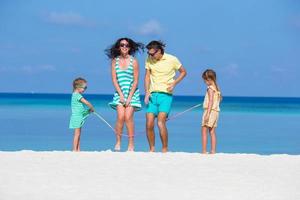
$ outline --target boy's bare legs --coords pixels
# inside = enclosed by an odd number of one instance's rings
[[[210,153],[213,154],[217,153],[216,152],[216,131],[215,133],[216,128],[214,126],[213,128],[209,128],[209,132],[211,137],[211,149]]]
[[[155,151],[155,138],[154,127],[155,115],[152,113],[147,113],[146,116],[146,129],[147,137],[149,145],[150,150],[148,151],[153,152]]]
[[[206,126],[202,126],[202,153],[205,154],[207,153],[207,149],[206,151],[207,147],[207,134],[208,128]]]
[[[132,106],[129,106],[125,108],[125,121],[128,133],[129,138],[127,139],[129,139],[128,144],[128,151],[134,151],[134,123],[133,119],[134,109]]]
[[[158,115],[158,121],[157,121],[160,134],[160,136],[162,143],[162,152],[164,153],[168,151],[168,131],[166,125],[167,114],[163,112],[160,112]]]
[[[115,148],[113,148],[117,151],[119,151],[121,147],[121,142],[122,132],[124,124],[125,116],[125,107],[121,105],[120,105],[118,106],[117,107],[117,121],[115,126],[116,134],[116,141]]]
[[[80,151],[80,140],[81,128],[76,128],[74,131],[73,147],[73,151]]]

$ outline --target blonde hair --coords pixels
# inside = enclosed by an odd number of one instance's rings
[[[77,78],[73,81],[73,90],[74,90],[79,87],[80,87],[88,82],[83,78],[79,77]]]
[[[214,83],[216,87],[217,91],[221,93],[220,89],[217,83],[217,76],[215,71],[211,69],[207,69],[203,72],[202,77],[205,80],[212,80]],[[220,100],[222,100],[222,97],[220,93]]]

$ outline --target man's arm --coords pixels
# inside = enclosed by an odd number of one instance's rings
[[[182,65],[178,70],[180,74],[178,77],[173,83],[169,84],[169,87],[166,89],[170,92],[172,92],[175,87],[179,82],[183,80],[183,79],[187,74],[186,70]]]
[[[150,91],[150,69],[146,69],[145,77],[144,81],[145,95],[145,101],[144,99],[145,104],[148,104],[149,103]]]

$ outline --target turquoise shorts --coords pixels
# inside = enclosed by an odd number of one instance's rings
[[[167,114],[168,115],[171,109],[171,106],[173,98],[172,94],[170,94],[159,92],[152,92],[150,96],[149,102],[147,106],[147,113],[152,113],[156,116],[159,114],[157,113],[163,112]]]

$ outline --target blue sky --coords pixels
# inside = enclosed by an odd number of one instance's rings
[[[151,40],[158,39],[165,41],[167,45],[166,52],[177,56],[181,61],[188,71],[188,75],[175,91],[175,95],[203,95],[206,87],[201,79],[201,73],[207,68],[212,68],[216,70],[218,77],[218,81],[224,96],[289,96],[300,97],[300,1],[294,0],[250,0],[246,1],[234,0],[223,1],[219,0],[164,1],[158,0],[99,1],[93,0],[78,1],[64,0],[46,0],[42,1],[34,0],[0,0],[0,92],[70,93],[72,89],[71,84],[74,78],[81,76],[87,79],[89,83],[88,93],[109,94],[114,92],[110,76],[110,63],[103,51],[118,38],[126,36],[146,44]],[[137,56],[140,64],[140,78],[139,87],[143,93],[144,62],[146,53]]]

